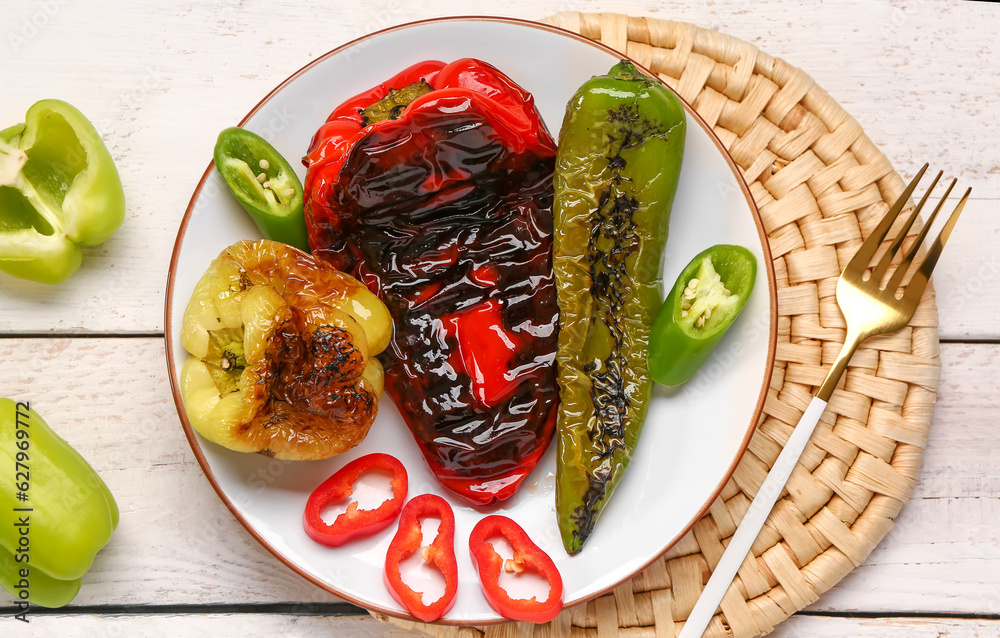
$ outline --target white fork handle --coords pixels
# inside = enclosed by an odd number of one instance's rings
[[[757,493],[712,574],[689,617],[683,626],[678,638],[700,638],[709,624],[782,491],[828,403],[815,396],[799,421]]]

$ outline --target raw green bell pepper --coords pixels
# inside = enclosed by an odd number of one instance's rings
[[[310,252],[303,211],[303,189],[300,181],[288,162],[275,148],[259,135],[238,127],[224,129],[219,135],[214,151],[215,166],[231,192],[251,217],[265,238],[291,245],[305,252]]]
[[[97,552],[106,545],[118,524],[119,516],[117,505],[108,487],[81,455],[50,429],[43,419],[26,404],[0,397],[0,584],[20,601],[47,607],[60,607],[70,602],[79,589],[82,576],[89,570]]]
[[[750,251],[741,246],[719,244],[707,249],[699,254],[684,268],[666,299],[653,324],[650,339],[649,368],[654,380],[666,386],[677,386],[690,379],[707,358],[743,309],[753,288],[756,275],[756,259]]]
[[[553,260],[560,317],[557,357],[560,404],[557,426],[556,510],[564,547],[570,555],[578,552],[589,537],[598,518],[626,470],[636,448],[654,385],[647,371],[648,332],[662,301],[661,266],[671,208],[678,183],[684,149],[686,117],[681,101],[661,83],[638,72],[632,64],[623,60],[607,74],[587,81],[570,100],[560,135],[555,174],[555,224]]]
[[[95,245],[106,241],[122,224],[125,214],[125,198],[118,172],[113,160],[95,128],[80,111],[63,101],[50,99],[39,101],[29,108],[25,122],[0,131],[0,270],[22,278],[52,284],[63,281],[79,268],[82,260],[81,245]]]

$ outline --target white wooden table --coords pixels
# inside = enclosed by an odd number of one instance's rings
[[[609,11],[689,21],[737,36],[804,69],[852,113],[905,177],[926,160],[973,188],[973,198],[936,274],[944,376],[920,480],[893,530],[866,562],[814,605],[777,628],[776,636],[1000,636],[1000,451],[996,399],[1000,392],[1000,40],[1000,5],[969,1],[871,2],[864,0],[818,3],[809,0],[611,1],[566,0],[450,3],[443,0],[373,0],[367,3],[242,0],[143,3],[108,0],[0,0],[0,128],[21,121],[26,108],[39,98],[58,97],[75,104],[99,126],[120,170],[129,206],[125,226],[106,245],[86,250],[83,269],[62,286],[46,287],[0,275],[0,395],[29,400],[103,475],[122,507],[121,525],[70,607],[50,612],[34,609],[27,626],[12,619],[13,599],[0,592],[0,635],[264,635],[279,632],[295,635],[396,636],[408,633],[373,620],[310,584],[270,556],[231,516],[203,476],[184,438],[171,398],[163,347],[163,302],[168,259],[181,216],[211,154],[217,131],[238,122],[267,92],[304,64],[348,40],[391,25],[440,15],[491,14],[536,18],[562,10]]]

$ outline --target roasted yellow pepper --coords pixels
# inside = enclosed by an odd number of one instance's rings
[[[291,246],[273,241],[242,241],[224,250],[197,284],[182,321],[181,341],[190,356],[181,370],[181,390],[188,418],[193,428],[209,440],[236,451],[257,452],[280,459],[303,460],[327,458],[350,449],[365,437],[376,415],[384,375],[376,355],[386,348],[392,329],[390,314],[382,302],[357,280]]]

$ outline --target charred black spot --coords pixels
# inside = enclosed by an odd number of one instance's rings
[[[589,432],[593,449],[588,477],[589,484],[581,503],[572,514],[575,537],[581,546],[592,532],[600,503],[606,498],[615,453],[626,451],[625,436],[632,404],[625,387],[626,358],[623,350],[626,338],[621,311],[629,294],[627,260],[641,247],[634,217],[640,206],[640,195],[629,191],[630,178],[622,173],[628,164],[620,152],[640,145],[652,136],[662,134],[659,127],[640,115],[637,104],[629,103],[609,111],[609,122],[615,125],[615,132],[607,136],[607,162],[612,174],[606,188],[600,193],[587,249],[590,263],[591,290],[595,311],[594,321],[604,321],[614,341],[614,349],[600,366],[592,362],[585,365],[584,370],[591,382],[590,395],[598,427]]]

